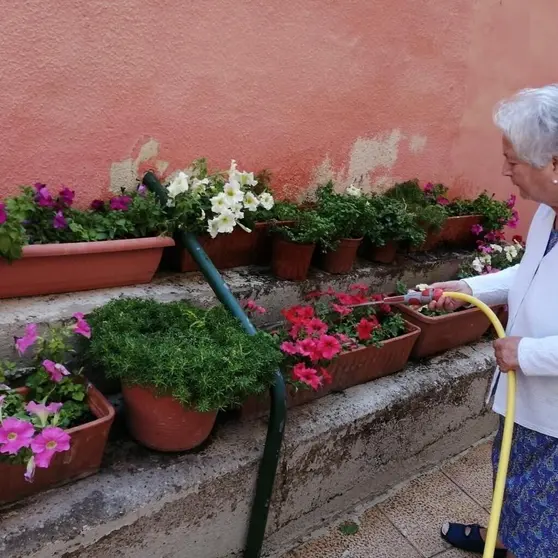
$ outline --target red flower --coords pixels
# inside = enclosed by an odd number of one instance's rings
[[[524,243],[523,237],[520,235],[515,235],[512,237],[512,241],[517,243],[522,244]]]
[[[322,335],[326,333],[328,329],[328,325],[318,318],[314,318],[310,320],[305,324],[305,329],[308,335],[313,335],[315,334]]]
[[[294,324],[291,328],[289,332],[289,334],[292,339],[297,339],[303,326],[302,324]]]
[[[325,294],[318,290],[314,290],[306,294],[305,298],[308,299],[308,300],[321,298],[321,297]]]
[[[364,284],[360,283],[358,283],[350,286],[349,289],[351,291],[356,291],[365,292],[368,290],[368,286]]]
[[[286,341],[281,344],[280,348],[282,352],[290,355],[294,355],[297,354],[298,349],[296,344],[292,342],[288,342]]]
[[[442,196],[439,196],[436,200],[437,204],[444,206],[446,206],[450,203],[448,199]]]
[[[338,301],[339,302],[344,305],[350,305],[355,303],[354,300],[354,295],[352,295],[344,293],[338,293],[337,292],[336,297]]]
[[[346,316],[352,312],[352,309],[344,305],[337,304],[333,303],[332,305],[332,309],[336,312],[342,316]]]
[[[341,350],[341,345],[337,339],[333,336],[329,335],[322,335],[318,341],[317,345],[317,349],[323,359],[330,360],[334,358]]]
[[[387,314],[391,313],[392,309],[392,307],[388,304],[383,304],[379,306],[380,311]]]
[[[312,368],[308,368],[304,363],[299,363],[293,367],[293,376],[295,380],[304,383],[309,386],[313,389],[317,391],[322,384],[322,379],[318,375],[316,370]]]
[[[316,356],[317,344],[317,340],[310,338],[306,338],[296,343],[297,351],[301,355],[312,358]]]
[[[295,324],[299,324],[304,321],[310,319],[314,317],[314,309],[310,306],[295,306],[288,308],[281,311],[282,315],[291,323]]]
[[[378,319],[374,316],[368,319],[364,318],[357,324],[357,332],[358,338],[362,341],[369,340],[373,331],[379,327]]]
[[[375,294],[371,296],[372,301],[383,301],[385,297],[383,294]]]

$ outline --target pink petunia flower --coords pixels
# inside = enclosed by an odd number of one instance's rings
[[[516,201],[517,200],[516,195],[512,194],[508,199],[506,202],[507,207],[511,209],[512,209],[515,207]]]
[[[37,202],[40,207],[50,208],[54,207],[55,203],[48,189],[45,185],[41,185],[41,188],[37,189],[37,193],[35,197],[35,201]]]
[[[87,321],[84,318],[84,313],[77,313],[72,316],[76,319],[76,323],[72,331],[76,334],[81,335],[89,340],[91,337],[91,328]]]
[[[37,326],[36,324],[32,323],[26,326],[24,336],[16,339],[15,345],[19,355],[23,356],[28,349],[33,345],[34,345],[38,337]]]
[[[29,459],[26,466],[26,471],[24,475],[25,480],[29,482],[33,481],[36,466],[34,454]]]
[[[346,316],[352,312],[352,309],[347,306],[341,304],[337,304],[333,303],[332,305],[332,309],[336,312],[342,316]]]
[[[316,334],[319,335],[325,334],[328,330],[328,325],[318,318],[314,318],[310,320],[305,324],[305,329],[308,335],[312,335]]]
[[[39,419],[42,426],[46,425],[49,415],[58,413],[64,404],[60,403],[51,403],[48,405],[32,401],[27,404],[25,408],[28,413],[36,415]]]
[[[337,338],[333,336],[329,335],[322,335],[319,339],[317,345],[317,349],[320,353],[323,359],[330,360],[334,358],[341,350],[341,345]]]
[[[26,421],[11,417],[3,419],[0,429],[0,453],[5,453],[15,455],[23,448],[29,447],[32,439],[35,433],[35,429],[33,425]]]
[[[48,373],[52,381],[57,383],[61,381],[64,376],[70,375],[70,372],[66,369],[64,365],[54,362],[47,359],[42,362],[42,365]]]
[[[450,201],[446,198],[442,196],[439,196],[436,200],[436,202],[438,205],[445,206],[449,205]]]
[[[59,427],[46,427],[40,434],[35,437],[31,443],[31,448],[34,454],[37,468],[46,468],[49,466],[53,456],[57,453],[70,450],[70,435]]]
[[[429,194],[433,192],[434,188],[434,187],[433,183],[429,182],[424,186],[423,192],[424,190],[424,193]]]
[[[291,355],[296,355],[298,351],[296,344],[292,342],[291,342],[286,341],[281,344],[280,348],[283,353]]]
[[[317,390],[321,387],[322,383],[322,379],[318,375],[316,370],[312,368],[308,368],[304,363],[299,363],[293,367],[293,375],[294,379],[303,383],[311,387],[312,389]]]
[[[59,207],[66,208],[71,207],[73,203],[75,196],[75,191],[73,191],[67,187],[63,187],[59,194],[58,201]]]
[[[4,224],[7,220],[7,214],[6,207],[4,203],[0,203],[0,225]]]
[[[484,229],[483,229],[482,225],[478,224],[476,224],[471,227],[471,231],[474,235],[478,236],[482,233]]]

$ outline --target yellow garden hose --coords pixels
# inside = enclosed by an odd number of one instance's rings
[[[505,490],[506,481],[509,463],[515,418],[515,408],[516,380],[514,371],[508,371],[507,406],[499,462],[494,491],[492,505],[483,558],[493,558],[496,546]],[[442,296],[462,301],[477,307],[486,315],[496,330],[498,337],[503,339],[506,335],[504,328],[494,312],[484,303],[472,296],[463,293],[451,292],[444,292]]]

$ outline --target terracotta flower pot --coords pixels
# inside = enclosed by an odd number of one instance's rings
[[[151,449],[167,452],[174,452],[190,450],[202,444],[210,435],[216,419],[217,412],[201,413],[186,408],[171,396],[158,396],[156,391],[151,388],[137,386],[123,385],[123,393],[126,415],[131,434],[138,442]]]
[[[418,340],[413,349],[411,356],[418,359],[429,357],[453,348],[467,345],[480,340],[490,327],[490,323],[487,317],[477,308],[466,309],[440,316],[432,317],[426,316],[409,307],[400,305],[398,308],[409,322],[420,328],[421,332]],[[493,306],[492,309],[497,313],[501,306]]]
[[[273,248],[273,241],[274,235],[270,230],[269,223],[262,223],[262,229],[256,240],[257,241],[255,259],[253,263],[256,265],[266,266],[271,265]],[[289,226],[294,224],[294,221],[278,221],[273,223],[276,226]]]
[[[320,254],[318,261],[321,268],[327,272],[333,274],[346,274],[351,272],[356,259],[358,250],[363,238],[357,239],[342,239],[335,250]]]
[[[442,246],[467,249],[475,247],[477,238],[471,230],[474,225],[480,224],[481,220],[481,215],[466,215],[468,216],[449,217],[445,222],[440,231],[428,233],[427,238],[424,244],[415,250],[418,251],[427,251],[435,249]]]
[[[390,264],[395,261],[397,252],[398,246],[396,242],[389,242],[385,245],[380,247],[371,245],[367,246],[363,256],[372,261],[385,264]]]
[[[0,505],[16,501],[41,491],[89,476],[97,472],[100,467],[110,429],[114,419],[115,413],[114,409],[95,387],[89,384],[87,392],[87,401],[90,409],[96,420],[67,430],[71,440],[70,450],[56,454],[51,463],[50,467],[46,469],[37,468],[33,482],[29,483],[24,479],[25,467],[21,465],[14,465],[6,463],[0,463]]]
[[[275,236],[273,246],[272,270],[276,278],[293,281],[302,281],[306,279],[308,274],[316,244],[300,244],[287,241],[279,236]]]
[[[317,391],[306,389],[297,390],[289,385],[287,400],[287,404],[290,409],[321,398],[332,392],[337,392],[393,374],[403,369],[408,361],[412,350],[420,334],[419,328],[407,322],[407,332],[401,336],[385,341],[381,347],[367,346],[348,352],[343,353],[328,366],[328,370],[332,378],[332,383],[323,387]],[[263,416],[269,412],[269,395],[250,397],[244,404],[241,411],[241,415],[244,420],[249,420]]]
[[[256,263],[258,252],[258,247],[261,241],[261,237],[265,237],[267,233],[267,223],[257,223],[253,230],[249,233],[236,226],[231,234],[220,234],[214,239],[207,235],[197,238],[200,244],[217,269],[228,269],[236,267],[247,266]],[[177,246],[174,250],[174,262],[171,267],[182,272],[190,272],[199,270],[198,266],[187,249]]]
[[[174,245],[174,240],[165,237],[146,238],[91,242],[24,246],[22,258],[11,263],[0,259],[0,298],[7,298],[72,292],[147,283],[152,280],[161,259],[163,247]]]

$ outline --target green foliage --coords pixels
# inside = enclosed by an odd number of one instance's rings
[[[359,531],[359,526],[355,522],[350,521],[346,522],[345,522],[339,526],[339,530],[343,535],[347,536],[351,536],[356,535]]]
[[[90,320],[94,334],[85,355],[88,364],[101,368],[110,378],[119,378],[125,383],[143,386],[152,386],[162,393],[169,393],[185,406],[194,407],[203,412],[241,404],[248,395],[264,392],[273,383],[273,374],[283,357],[271,336],[263,331],[252,337],[243,331],[238,321],[224,308],[220,306],[207,310],[196,308],[184,303],[161,304],[152,300],[120,299],[110,303],[92,313]]]
[[[329,217],[323,216],[316,210],[308,210],[304,211],[300,211],[295,223],[291,225],[281,225],[272,227],[272,230],[280,234],[286,239],[292,242],[300,244],[313,244],[322,241],[323,247],[328,249],[327,240],[333,237],[335,229],[335,225]]]
[[[320,216],[328,220],[332,223],[332,228],[330,237],[321,239],[322,246],[329,248],[335,248],[336,244],[341,240],[350,238],[355,239],[363,237],[366,231],[366,227],[367,199],[362,194],[356,195],[351,195],[347,193],[335,193],[333,182],[329,181],[326,185],[320,187],[317,191],[317,201],[316,210]]]
[[[414,213],[410,212],[407,205],[403,201],[387,196],[380,196],[376,195],[368,197],[364,220],[365,235],[374,246],[383,246],[392,241],[413,245],[419,245],[423,243],[426,237],[425,231],[417,222]]]
[[[513,214],[513,210],[509,203],[495,199],[494,195],[490,196],[487,192],[482,192],[472,203],[472,213],[481,215],[482,219],[481,223],[485,231],[501,231],[507,223],[512,219]]]
[[[40,205],[37,190],[31,187],[24,187],[20,195],[6,200],[7,221],[0,226],[0,256],[10,261],[21,257],[22,247],[28,244],[70,243],[137,238],[162,235],[168,232],[168,225],[165,212],[153,194],[146,192],[141,195],[136,192],[122,196],[129,200],[125,205],[126,209],[118,210],[111,209],[110,202],[103,204],[98,201],[98,210],[81,210],[71,207],[72,201],[65,202],[61,196],[53,198],[49,205]],[[55,219],[57,215],[62,218],[63,226],[55,227]]]

